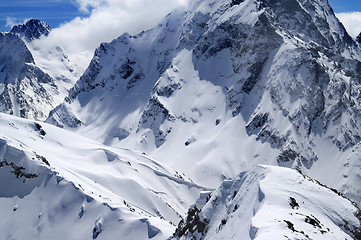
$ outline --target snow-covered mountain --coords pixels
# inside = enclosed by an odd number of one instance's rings
[[[38,19],[31,19],[24,24],[20,24],[13,27],[10,32],[16,34],[22,39],[33,56],[35,64],[44,72],[50,75],[54,79],[60,93],[54,98],[57,98],[57,106],[61,100],[62,102],[68,93],[68,91],[75,83],[83,73],[89,61],[85,59],[89,58],[87,53],[79,52],[74,53],[63,49],[59,44],[51,38],[52,30],[48,24]]]
[[[0,230],[6,239],[142,239],[244,239],[361,239],[360,231],[361,181],[361,54],[359,44],[352,39],[335,16],[327,0],[193,0],[186,10],[181,8],[172,12],[157,27],[134,36],[125,34],[109,43],[101,43],[84,74],[80,53],[70,53],[53,43],[49,26],[38,20],[15,27],[8,33],[0,33],[0,111],[8,114],[0,114],[0,212],[5,215],[0,221]]]
[[[32,54],[35,62],[38,67],[55,79],[59,89],[61,100],[68,94],[68,90],[73,87],[75,83],[84,72],[85,69],[89,63],[91,57],[88,53],[80,52],[71,52],[65,49],[59,42],[54,40],[52,36],[53,32],[47,24],[39,20],[31,19],[26,24],[14,26],[11,32],[17,33],[24,41]],[[53,30],[58,32],[58,29]]]
[[[126,147],[139,150],[168,165],[185,173],[202,185],[214,188],[224,179],[236,177],[237,173],[251,168],[256,164],[277,165],[300,169],[307,174],[330,186],[339,190],[359,204],[361,203],[361,194],[359,152],[361,136],[361,125],[360,50],[336,17],[326,0],[259,0],[227,1],[199,0],[193,1],[189,9],[173,11],[155,28],[135,36],[124,34],[110,43],[103,43],[96,51],[90,65],[70,93],[66,101],[51,112],[47,122],[67,128],[109,145]]]
[[[0,222],[1,236],[5,239],[98,239],[114,239],[114,236],[122,236],[128,239],[166,239],[173,233],[177,224],[185,215],[190,205],[194,203],[200,191],[208,190],[192,182],[184,174],[176,172],[146,156],[126,149],[119,149],[111,148],[67,131],[47,124],[23,119],[0,113],[0,209],[2,216]]]
[[[52,30],[48,24],[38,19],[31,19],[24,24],[15,25],[10,32],[19,36],[25,43],[33,56],[37,66],[54,78],[55,78],[58,84],[62,88],[66,88],[66,91],[75,84],[75,81],[79,79],[80,75],[84,72],[86,66],[83,66],[83,63],[76,63],[81,59],[87,57],[81,56],[85,53],[70,53],[66,51],[49,37],[48,37],[52,32]]]
[[[6,113],[26,118],[42,120],[46,118],[49,111],[57,105],[59,101],[55,101],[53,96],[58,94],[58,89],[53,78],[41,70],[35,63],[31,53],[18,35],[11,33],[0,33],[0,111]]]
[[[187,218],[180,223],[174,235],[174,239],[295,239],[323,239],[327,240],[334,239],[361,239],[361,212],[356,205],[341,196],[336,190],[327,188],[294,170],[288,168],[264,166],[255,166],[251,171],[240,173],[234,181],[227,180],[212,194],[204,192],[198,200],[189,210]]]
[[[49,25],[39,20],[31,19],[27,23],[14,26],[10,32],[0,33],[0,96],[1,100],[0,105],[0,112],[2,112],[26,118],[40,120],[45,120],[52,109],[61,103],[68,94],[68,90],[74,86],[76,79],[82,72],[69,58],[59,46],[47,45],[42,44],[44,40],[49,34],[51,29]]]

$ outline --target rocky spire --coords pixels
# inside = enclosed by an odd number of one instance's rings
[[[40,20],[34,19],[30,20],[24,24],[20,24],[13,27],[10,32],[13,33],[17,33],[25,37],[27,41],[31,41],[35,39],[37,39],[44,35],[47,36],[51,30],[50,26],[46,23]]]

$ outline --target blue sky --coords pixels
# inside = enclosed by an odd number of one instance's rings
[[[17,23],[21,23],[25,20],[32,18],[40,19],[48,23],[52,27],[58,27],[60,24],[71,20],[78,16],[85,17],[90,15],[83,11],[80,11],[78,7],[74,1],[66,0],[0,0],[0,32],[9,30],[11,27],[7,26],[7,19]]]
[[[34,18],[40,19],[48,23],[53,28],[58,27],[60,24],[71,20],[78,16],[83,17],[89,16],[89,13],[80,10],[76,3],[76,0],[1,0],[0,5],[0,32],[10,30],[10,25],[6,26],[7,22],[7,19],[15,23],[20,23],[27,19]],[[341,12],[361,11],[361,0],[328,0],[336,13]]]
[[[361,1],[359,0],[329,0],[330,5],[331,5],[336,13],[341,12],[348,12],[357,11],[361,11]]]

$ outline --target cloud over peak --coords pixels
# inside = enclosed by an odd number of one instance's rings
[[[346,12],[344,13],[336,13],[336,15],[342,23],[351,37],[356,38],[356,37],[361,31],[361,12]]]
[[[78,17],[70,21],[63,24],[58,28],[53,29],[49,36],[42,40],[45,44],[54,45],[58,45],[70,52],[94,51],[97,46],[102,42],[109,42],[118,37],[125,32],[135,34],[143,30],[146,30],[156,25],[164,16],[177,7],[186,5],[188,0],[100,0],[74,0],[81,11],[87,11],[91,14],[87,17]]]
[[[153,27],[172,10],[178,7],[185,6],[189,0],[72,0],[75,5],[83,12],[89,12],[89,16],[85,17],[77,17],[70,21],[63,24],[57,28],[53,28],[48,36],[32,42],[33,49],[38,49],[38,54],[43,56],[44,59],[49,58],[48,54],[54,46],[59,46],[64,49],[67,55],[78,60],[75,61],[84,68],[88,65],[93,55],[94,50],[103,42],[109,42],[126,32],[131,34],[135,34]]]

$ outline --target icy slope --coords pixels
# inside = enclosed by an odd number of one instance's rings
[[[174,230],[175,226],[198,196],[199,192],[205,189],[191,182],[181,173],[175,172],[145,156],[128,150],[110,148],[83,137],[44,123],[38,123],[4,114],[0,114],[0,155],[1,159],[0,166],[0,210],[5,217],[0,218],[1,234],[7,238],[21,239],[25,238],[36,239],[96,239],[113,239],[117,236],[129,239],[167,239]]]
[[[125,34],[110,43],[102,44],[97,50],[89,67],[71,91],[65,102],[52,111],[47,121],[52,124],[73,130],[109,145],[126,147],[144,152],[171,167],[185,172],[198,183],[214,188],[225,178],[235,177],[237,172],[248,169],[259,163],[298,168],[328,185],[341,190],[359,204],[361,203],[361,184],[358,176],[361,172],[357,157],[361,138],[360,131],[361,127],[360,50],[337,19],[327,2],[323,0],[305,0],[269,1],[265,0],[223,1],[199,0],[192,3],[188,10],[172,12],[159,26],[135,36]]]
[[[222,186],[212,193],[205,192],[195,205],[190,208],[187,219],[179,224],[175,234],[175,239],[309,239],[361,239],[361,212],[355,205],[333,190],[322,186],[310,178],[303,175],[294,170],[280,167],[260,166],[260,165],[247,172],[240,173],[235,180],[228,180],[223,182]]]

